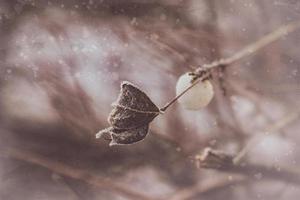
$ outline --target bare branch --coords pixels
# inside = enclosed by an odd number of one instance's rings
[[[288,35],[288,34],[293,32],[299,28],[300,28],[300,23],[298,20],[297,22],[293,22],[289,24],[285,25],[270,33],[266,35],[257,41],[247,46],[232,56],[227,58],[221,59],[212,63],[201,66],[198,70],[209,69],[222,66],[226,66],[232,64],[237,61],[241,59],[256,53],[260,50],[268,45],[284,36]]]
[[[123,195],[131,199],[142,200],[153,200],[153,198],[148,197],[138,192],[132,190],[122,185],[110,180],[95,176],[86,171],[78,169],[73,168],[65,164],[48,159],[39,155],[35,153],[21,150],[14,148],[15,149],[9,148],[4,149],[4,155],[20,160],[38,165],[46,168],[58,174],[69,177],[75,179],[83,181],[91,185],[98,187],[98,188],[113,191],[121,195]]]

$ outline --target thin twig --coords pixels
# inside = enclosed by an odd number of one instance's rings
[[[201,81],[203,80],[202,78],[198,78],[198,79],[194,81],[191,85],[178,95],[175,97],[163,107],[161,108],[160,109],[161,112],[163,112],[167,110],[168,108],[169,107],[174,103],[189,90]]]
[[[282,26],[276,30],[262,37],[262,38],[255,42],[247,46],[232,56],[224,59],[221,59],[210,64],[206,64],[201,67],[202,71],[204,69],[209,69],[221,66],[226,66],[235,62],[241,59],[256,53],[257,52],[268,45],[284,36],[288,35],[288,34],[293,32],[299,28],[300,28],[300,22],[296,21],[286,25]]]
[[[66,190],[69,191],[70,195],[71,196],[75,198],[73,199],[79,200],[83,200],[82,196],[64,179],[66,178],[55,173],[52,174],[52,179],[54,179],[63,186],[65,186]]]
[[[205,64],[201,66],[194,71],[195,74],[197,74],[204,71],[208,71],[214,68],[231,65],[232,64],[237,61],[248,56],[252,55],[256,53],[263,48],[275,41],[276,41],[282,37],[288,35],[288,34],[293,32],[299,28],[300,28],[300,22],[298,21],[283,26],[272,32],[262,37],[262,38],[255,42],[247,46],[232,56],[227,58],[223,58],[219,60],[213,62],[209,64]],[[163,113],[165,111],[189,90],[202,80],[200,76],[199,78],[192,83],[188,88],[175,97],[163,107],[160,109]]]
[[[262,179],[270,179],[274,180],[285,181],[289,183],[293,183],[299,185],[300,185],[300,175],[299,171],[285,167],[277,167],[271,166],[273,167],[257,164],[247,163],[249,164],[243,165],[231,165],[233,166],[222,170],[227,172],[239,174],[248,176],[249,178],[261,180]]]
[[[213,169],[218,170],[224,172],[237,174],[241,175],[246,176],[255,180],[258,179],[269,179],[282,181],[283,180],[287,182],[296,184],[300,186],[300,172],[298,169],[294,169],[280,166],[282,167],[267,166],[260,164],[248,163],[241,165],[242,164],[237,164],[233,161],[233,157],[223,152],[214,150],[210,148],[206,148],[203,154],[196,157],[199,167]]]
[[[180,190],[175,193],[170,197],[169,196],[168,200],[186,200],[191,199],[197,196],[197,197],[205,195],[213,194],[220,191],[236,185],[249,182],[249,179],[248,179],[244,177],[236,177],[231,179],[231,180],[226,177],[224,178],[219,178],[216,180],[212,182],[206,183],[207,182],[196,184],[195,186]]]

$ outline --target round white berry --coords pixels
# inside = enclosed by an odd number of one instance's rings
[[[207,106],[212,99],[214,94],[213,87],[210,81],[208,80],[204,80],[206,81],[200,82],[195,85],[190,89],[182,96],[178,99],[179,103],[186,109],[192,110],[196,110],[204,107]],[[192,84],[193,76],[188,73],[184,73],[178,80],[176,86],[176,94],[178,95],[184,91],[186,89]]]

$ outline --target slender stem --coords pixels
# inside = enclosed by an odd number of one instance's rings
[[[162,112],[166,111],[168,107],[172,105],[174,103],[189,90],[194,86],[199,83],[199,82],[203,80],[202,78],[199,78],[196,80],[188,87],[182,92],[175,97],[163,107],[161,108],[160,109],[161,113]]]
[[[222,59],[212,62],[213,63],[203,65],[201,68],[197,68],[203,70],[203,68],[205,69],[209,69],[221,66],[222,65],[228,65],[233,63],[243,58],[251,55],[255,53],[266,46],[279,39],[283,36],[285,36],[294,31],[300,28],[300,23],[298,20],[297,22],[293,22],[289,24],[282,26],[274,31],[262,37],[262,38],[255,42],[245,47],[239,51],[235,54],[227,58]]]
[[[223,58],[219,60],[217,60],[209,64],[205,64],[194,71],[194,73],[198,74],[200,72],[204,70],[208,70],[219,67],[223,66],[227,66],[241,59],[256,53],[257,52],[266,46],[279,39],[283,36],[285,36],[293,32],[299,28],[300,28],[300,21],[296,21],[286,25],[282,26],[276,30],[262,37],[262,38],[255,42],[247,46],[233,55],[227,58]],[[189,90],[193,87],[198,83],[204,79],[200,78],[199,78],[196,80],[187,88],[181,93],[176,96],[163,107],[159,110],[162,112],[166,111],[169,107],[173,104],[182,96]]]

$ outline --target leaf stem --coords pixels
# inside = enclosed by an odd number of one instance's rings
[[[174,97],[171,101],[167,103],[164,107],[160,108],[160,110],[163,114],[168,108],[169,107],[174,103],[189,90],[195,85],[201,81],[200,77],[198,80],[197,78],[197,80],[192,83],[194,84],[192,84],[182,92],[178,95]]]

